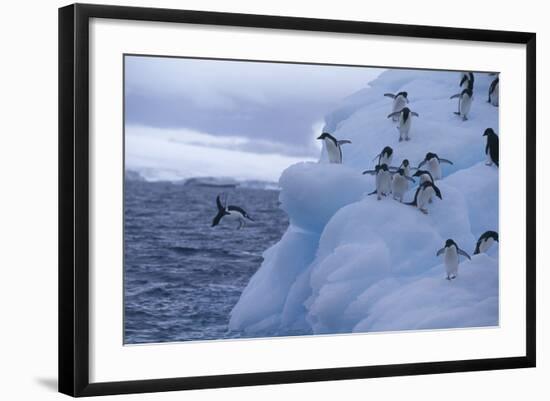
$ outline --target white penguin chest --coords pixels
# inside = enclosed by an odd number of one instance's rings
[[[432,198],[435,194],[435,192],[432,187],[427,187],[419,192],[417,201],[418,207],[422,208],[428,203],[430,198]]]
[[[341,163],[341,156],[340,149],[338,145],[334,143],[334,141],[327,139],[325,139],[325,144],[330,163]]]
[[[457,250],[455,246],[451,246],[447,248],[446,247],[444,259],[446,267],[448,272],[456,272],[458,265],[458,257]]]
[[[491,237],[490,237],[483,240],[482,241],[480,245],[480,252],[485,252],[493,245],[494,241],[495,240]]]
[[[408,187],[408,182],[405,178],[400,175],[396,175],[393,177],[392,184],[392,191],[396,194],[400,194],[400,195],[407,191]]]
[[[435,158],[432,158],[428,163],[428,169],[432,175],[435,181],[441,178],[441,169],[439,161]]]
[[[405,99],[401,94],[394,99],[393,108],[393,112],[401,111],[406,105],[407,103]]]

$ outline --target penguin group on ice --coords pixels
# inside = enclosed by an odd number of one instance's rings
[[[375,167],[361,173],[375,176],[375,189],[366,195],[377,195],[378,200],[390,195],[400,203],[418,208],[423,214],[428,214],[427,206],[436,197],[443,201],[442,193],[435,181],[442,179],[441,163],[453,165],[452,161],[441,157],[436,153],[429,151],[416,167],[412,167],[408,159],[403,159],[398,167],[392,166],[394,150],[389,146],[385,146],[373,159],[376,163]],[[410,102],[408,92],[402,91],[395,94],[386,92],[384,96],[393,99],[391,113],[386,117],[398,124],[399,142],[411,140],[410,133],[413,117],[419,117],[419,114],[411,110],[408,106]],[[458,100],[457,114],[464,121],[468,120],[473,101],[475,76],[472,72],[463,72],[459,82],[460,91],[449,98]],[[461,249],[453,239],[448,239],[443,247],[437,251],[436,256],[443,255],[448,280],[456,279],[457,275],[460,255],[470,259],[470,255]],[[342,145],[352,143],[348,140],[335,138],[330,132],[323,132],[317,139],[323,141],[329,163],[339,164],[343,162]],[[216,201],[218,212],[212,223],[212,227],[218,225],[222,218],[236,218],[239,222],[238,230],[243,227],[247,219],[253,221],[244,209],[231,205],[227,206],[227,200],[223,205],[218,194]],[[487,157],[486,166],[494,165],[499,166],[499,137],[492,128],[487,128],[483,134],[486,138],[485,151]],[[494,242],[498,242],[498,232],[488,231],[479,237],[473,255],[488,251]],[[486,101],[497,108],[499,104],[499,78],[497,73],[496,78],[491,82]],[[404,195],[408,192],[410,183],[416,183],[415,178],[420,179],[412,201],[404,202]],[[416,171],[411,175],[412,170]]]

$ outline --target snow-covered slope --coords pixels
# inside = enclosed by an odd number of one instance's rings
[[[453,72],[390,70],[344,101],[341,107],[326,117],[325,129],[339,139],[348,139],[353,142],[343,147],[343,164],[327,164],[323,155],[320,163],[298,163],[284,171],[279,182],[281,207],[288,213],[291,224],[288,231],[278,243],[264,253],[264,262],[247,286],[231,314],[230,330],[258,336],[486,326],[498,325],[498,245],[485,254],[471,256],[473,261],[461,260],[457,280],[446,281],[445,268],[436,253],[448,238],[454,239],[461,248],[472,254],[479,235],[488,230],[498,231],[498,167],[485,165],[485,139],[481,134],[490,126],[498,133],[498,109],[486,102],[487,89],[493,77],[483,74],[475,74],[474,100],[468,121],[463,121],[453,113],[457,108],[457,102],[448,98],[458,92],[459,73]],[[426,215],[389,197],[379,200],[366,194],[374,190],[374,177],[360,173],[374,167],[373,159],[387,144],[394,149],[393,165],[397,167],[405,157],[416,167],[430,151],[453,161],[454,165],[443,165],[443,179],[437,182],[444,199],[435,199]],[[413,120],[409,142],[399,142],[396,126],[387,116],[391,111],[392,100],[382,95],[386,92],[409,92],[410,108],[420,115]],[[417,187],[413,184],[404,198],[411,200]]]

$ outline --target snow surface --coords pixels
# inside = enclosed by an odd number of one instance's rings
[[[284,171],[279,181],[281,206],[287,213],[291,223],[287,232],[278,243],[264,253],[264,262],[250,281],[231,313],[229,329],[259,336],[453,328],[499,325],[498,243],[487,254],[473,255],[477,237],[487,230],[498,231],[498,167],[485,165],[485,128],[492,127],[498,134],[498,109],[486,102],[487,89],[494,77],[476,72],[473,105],[467,122],[452,113],[457,110],[457,101],[448,98],[459,91],[460,73],[404,70],[387,70],[368,86],[343,101],[341,107],[326,117],[325,130],[339,139],[350,139],[352,143],[343,147],[343,164],[327,164],[325,155],[321,155],[319,163],[307,162],[294,164]],[[374,167],[373,159],[387,144],[395,150],[392,165],[398,166],[405,157],[416,167],[429,151],[455,163],[442,165],[443,178],[436,182],[442,193],[442,200],[436,199],[428,205],[429,215],[424,215],[416,208],[396,202],[389,196],[379,201],[375,197],[365,195],[374,189],[375,178],[360,172]],[[392,100],[382,95],[386,92],[400,92],[409,92],[409,108],[421,115],[412,122],[410,142],[398,142],[397,125],[385,117],[391,112]],[[435,255],[449,237],[473,256],[471,261],[460,259],[458,278],[447,281],[442,258]],[[413,183],[405,197],[406,202],[412,200],[416,187]]]

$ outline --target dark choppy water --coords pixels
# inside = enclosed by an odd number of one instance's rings
[[[278,191],[242,188],[226,189],[203,187],[192,187],[164,182],[149,182],[127,181],[125,188],[125,334],[125,344],[229,338],[239,335],[226,333],[229,313],[249,280],[261,264],[263,252],[280,239],[289,224],[286,215],[278,206]],[[229,195],[229,204],[241,205],[255,220],[240,230],[236,230],[237,221],[223,222],[215,228],[209,227],[216,212],[215,197],[221,190]]]

